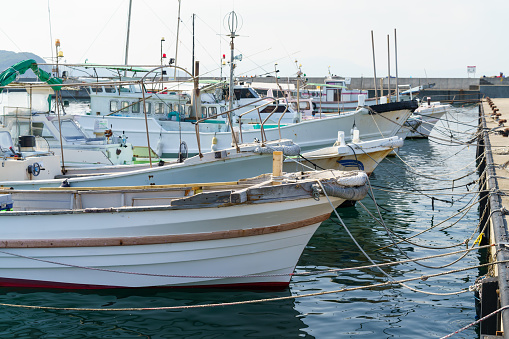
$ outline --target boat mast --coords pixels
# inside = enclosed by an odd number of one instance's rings
[[[177,31],[176,44],[175,63],[176,67],[178,64],[177,60],[178,52],[179,34],[179,28],[180,20],[181,0],[179,0],[178,14]],[[176,80],[177,67],[174,70],[174,79]]]
[[[396,33],[396,29],[394,29],[395,51],[395,58],[396,76],[396,99],[398,103],[399,101],[399,94],[398,77],[398,71],[397,54],[397,46]]]
[[[192,33],[193,37],[192,42],[192,75],[194,78],[195,74],[195,18],[196,14],[193,13],[192,18]]]
[[[391,85],[390,66],[390,44],[389,35],[387,35],[388,60],[388,101],[386,102],[390,103],[392,101],[391,98]]]
[[[128,63],[128,56],[129,42],[130,30],[131,14],[132,4],[132,0],[129,1],[128,21],[127,29],[126,44],[125,57],[125,61],[124,63],[127,67]],[[125,77],[127,74],[127,70],[123,72]]]
[[[375,96],[376,104],[378,104],[378,93],[376,79],[376,65],[375,58],[374,43],[373,30],[371,30],[372,46],[373,59],[374,75],[374,84]]]
[[[234,63],[234,38],[236,37],[236,33],[238,26],[238,18],[236,13],[233,11],[228,14],[228,28],[230,32],[230,36],[231,40],[230,45],[231,50],[230,67],[230,71],[229,94],[229,110],[231,111],[233,108],[233,103],[234,89],[233,85]],[[230,127],[232,122],[230,117]]]

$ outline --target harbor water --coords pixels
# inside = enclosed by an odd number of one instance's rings
[[[369,285],[424,276],[477,265],[484,260],[484,255],[476,249],[454,264],[439,269],[424,267],[413,262],[381,267],[387,275],[375,268],[357,268],[371,263],[357,246],[356,241],[375,263],[385,263],[425,257],[465,249],[459,245],[466,240],[472,245],[477,236],[476,229],[479,219],[475,182],[478,178],[475,157],[475,143],[469,146],[455,141],[468,141],[476,131],[478,107],[456,109],[439,122],[430,139],[407,140],[397,156],[385,159],[370,178],[376,203],[368,197],[354,206],[337,210],[342,223],[335,214],[321,225],[302,254],[289,287],[283,290],[246,291],[238,289],[163,289],[84,291],[35,290],[2,288],[0,296],[0,334],[5,338],[294,338],[437,338],[448,334],[476,320],[475,299],[472,292],[460,293],[475,283],[475,278],[487,272],[474,269],[404,283],[417,291],[398,284],[373,287]],[[386,225],[394,234],[392,238],[407,237],[436,226],[411,240],[413,244],[403,242],[396,247],[384,227],[373,218],[362,206],[378,217],[378,209]],[[64,308],[148,308],[142,311],[119,311],[109,312],[39,309],[38,306]],[[461,254],[422,261],[427,266],[445,266],[459,258]],[[477,328],[473,326],[453,338],[478,338]],[[171,306],[180,307],[173,309],[157,309]],[[340,290],[367,287],[351,291]],[[32,308],[11,305],[37,306]],[[343,227],[343,221],[351,235]],[[227,303],[220,306],[209,305]]]

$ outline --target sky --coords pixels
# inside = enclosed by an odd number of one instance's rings
[[[226,15],[234,10],[242,22],[236,33],[234,55],[243,54],[235,69],[236,76],[274,75],[274,70],[278,68],[280,77],[295,76],[299,65],[306,76],[321,77],[331,74],[348,77],[372,77],[374,72],[371,31],[374,37],[376,73],[379,78],[388,74],[388,52],[390,56],[391,77],[396,75],[395,56],[395,33],[397,40],[398,76],[403,77],[439,78],[444,77],[468,78],[467,66],[476,66],[476,77],[497,75],[501,72],[509,74],[507,28],[505,21],[509,11],[509,1],[487,0],[483,2],[468,0],[431,0],[420,2],[389,0],[382,1],[368,0],[343,1],[339,0],[271,0],[242,1],[222,0],[181,0],[178,47],[176,46],[179,0],[132,0],[128,63],[134,65],[158,65],[161,61],[161,50],[168,55],[164,63],[177,56],[177,65],[191,71],[193,17],[195,13],[195,60],[200,60],[200,74],[208,76],[226,76],[229,72],[228,65],[221,67],[222,54],[229,60],[230,52]],[[59,62],[74,64],[83,62],[117,65],[124,64],[129,0],[34,0],[12,1],[3,0],[2,9],[3,15],[0,27],[0,49],[18,52],[32,52],[51,62],[55,55],[54,39],[61,39],[60,49],[65,55]]]

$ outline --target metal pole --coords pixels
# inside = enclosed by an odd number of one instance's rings
[[[130,28],[131,14],[132,4],[132,0],[129,1],[128,21],[127,29],[126,42],[125,60],[124,64],[127,65],[128,65],[128,54],[129,44]],[[126,70],[124,73],[124,76],[126,76],[127,72]]]
[[[178,64],[177,59],[178,53],[179,35],[180,14],[181,4],[181,0],[179,0],[178,15],[177,31],[176,44],[175,63],[176,67]],[[174,74],[174,78],[176,81],[176,74],[177,70],[175,67]]]
[[[145,90],[143,82],[143,80],[142,79],[141,83],[143,98],[143,108],[145,120],[146,130],[147,139],[148,151],[150,167],[151,169],[152,167],[151,149],[150,142],[148,125],[148,121],[146,109]]]
[[[374,84],[375,96],[376,104],[378,104],[378,95],[376,79],[376,67],[375,56],[374,43],[373,30],[371,30],[372,44],[373,61],[374,73]]]
[[[392,100],[391,99],[391,84],[390,65],[390,40],[389,35],[387,35],[387,39],[388,57],[388,102],[389,104]]]
[[[394,29],[394,37],[395,43],[394,41],[395,47],[395,58],[396,76],[396,99],[398,103],[399,101],[399,94],[398,77],[398,70],[397,53],[397,44],[396,33],[396,29]]]
[[[62,141],[62,131],[60,115],[59,104],[59,92],[61,91],[57,90],[55,94],[56,106],[58,120],[59,128],[60,147],[61,151],[61,172],[64,176],[66,174],[64,158],[63,144]]]
[[[193,14],[192,19],[192,32],[193,36],[192,43],[192,72],[193,78],[195,75],[195,16],[197,15]]]

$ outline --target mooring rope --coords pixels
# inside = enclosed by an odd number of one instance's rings
[[[461,332],[495,315],[500,312],[509,308],[509,305],[505,305],[507,306],[502,307],[483,317],[449,334],[440,338],[441,339],[446,339],[452,337],[452,336]]]
[[[303,298],[347,292],[388,286],[396,284],[402,284],[413,281],[420,280],[426,281],[433,278],[449,274],[452,274],[485,267],[503,263],[508,263],[509,260],[497,261],[454,270],[417,277],[398,280],[393,280],[375,284],[354,287],[328,291],[324,291],[299,295],[294,295],[282,297],[255,299],[243,301],[196,305],[174,306],[148,307],[114,308],[89,308],[67,307],[40,306],[32,305],[20,304],[0,303],[0,306],[18,308],[47,310],[76,311],[111,312],[132,311],[174,310],[191,309],[203,308],[232,306],[286,300]],[[470,288],[467,288],[454,293],[457,294],[468,292]],[[415,290],[419,293],[424,291]]]

